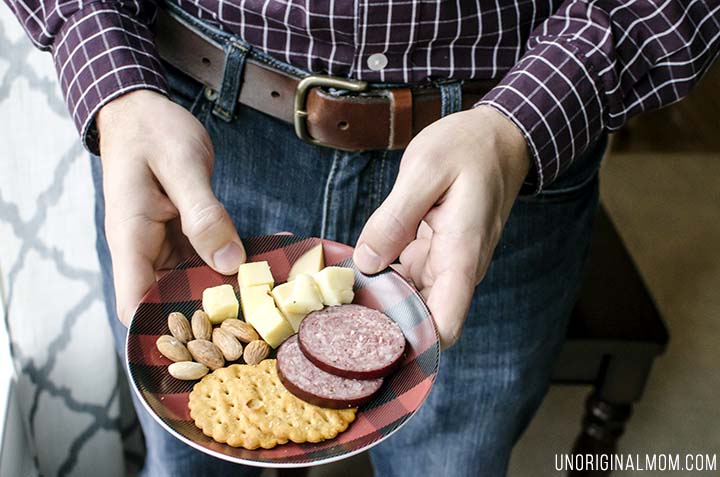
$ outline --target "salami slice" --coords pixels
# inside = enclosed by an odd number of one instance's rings
[[[379,390],[383,382],[382,378],[367,380],[360,380],[344,378],[328,373],[314,366],[305,356],[299,348],[297,334],[285,341],[278,351],[277,356],[277,368],[279,377],[284,386],[293,394],[306,402],[322,407],[338,409],[356,407],[370,400],[375,393]]]
[[[298,338],[301,350],[316,366],[330,373],[347,378],[368,379],[387,376],[401,361],[405,348],[405,338],[399,326],[387,316],[379,311],[359,305],[351,304],[339,306],[328,307],[310,314],[303,320],[299,329]]]

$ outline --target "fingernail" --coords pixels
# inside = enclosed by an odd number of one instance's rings
[[[226,274],[230,274],[234,273],[245,258],[243,249],[240,245],[234,242],[230,242],[220,249],[215,252],[212,257],[214,266],[219,272]]]
[[[355,262],[360,269],[369,273],[375,273],[380,271],[382,264],[381,258],[370,246],[364,243],[359,246],[355,255]]]

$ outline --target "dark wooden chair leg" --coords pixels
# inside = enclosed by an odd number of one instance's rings
[[[619,439],[623,434],[627,423],[632,414],[632,407],[641,397],[656,354],[642,352],[626,356],[619,353],[608,360],[603,373],[593,393],[587,398],[581,432],[574,445],[573,454],[590,454],[594,456],[616,453]],[[611,474],[607,471],[574,471],[567,472],[569,477],[605,477]]]
[[[568,328],[568,339],[562,350],[553,374],[554,382],[574,384],[593,384],[595,389],[587,401],[582,430],[575,443],[573,452],[600,455],[616,452],[618,441],[632,412],[632,406],[640,400],[655,358],[663,353],[669,340],[669,335],[651,295],[611,219],[601,205],[595,220],[587,267]],[[571,476],[600,476],[608,473],[569,472]]]
[[[623,404],[607,402],[593,393],[587,398],[581,432],[576,441],[572,451],[573,455],[586,454],[594,456],[605,454],[614,454],[617,450],[618,440],[625,430],[625,426],[632,413],[632,404]],[[575,470],[567,472],[569,477],[603,477],[608,476],[610,472],[597,470],[590,471],[586,470]]]

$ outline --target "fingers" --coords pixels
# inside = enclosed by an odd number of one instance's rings
[[[406,277],[410,278],[417,288],[420,289],[427,287],[432,286],[432,277],[425,272],[430,268],[425,266],[430,246],[430,239],[419,238],[411,242],[402,252],[399,259]]]
[[[186,110],[161,95],[134,92],[107,104],[99,115],[103,137],[100,142],[106,215],[106,231],[113,263],[118,313],[121,320],[127,325],[138,303],[155,281],[156,270],[173,266],[186,255],[188,244],[182,235],[187,236],[189,243],[210,266],[222,273],[234,273],[245,258],[245,253],[232,221],[213,193],[210,183],[213,159],[212,146],[207,132],[199,121]]]
[[[158,188],[148,168],[141,164],[135,163],[131,154],[123,158],[116,157],[107,153],[103,160],[103,188],[105,203],[105,230],[111,257],[118,317],[127,327],[139,302],[155,281],[155,265],[162,252],[166,236],[165,223],[177,217],[177,210],[164,194]]]
[[[426,301],[436,323],[441,342],[441,346],[445,349],[455,343],[459,337],[477,284],[479,280],[478,267],[486,260],[480,256],[480,250],[473,241],[461,236],[436,232],[431,239],[429,252],[421,274],[427,288]]]
[[[206,263],[217,271],[227,275],[237,272],[239,265],[245,261],[246,257],[245,251],[234,225],[229,215],[212,191],[210,179],[211,170],[207,165],[212,160],[204,157],[192,157],[184,153],[170,159],[155,170],[157,176],[169,197],[179,211],[183,232],[195,250]],[[212,151],[198,150],[199,155],[212,154]]]
[[[394,186],[388,197],[372,215],[366,224],[358,240],[354,256],[355,262],[362,272],[370,274],[379,272],[395,260],[406,246],[415,238],[421,220],[445,192],[446,186],[443,178],[430,176],[420,168],[405,167],[401,169]]]
[[[435,278],[426,300],[437,327],[442,350],[454,345],[460,335],[473,295],[475,284],[469,277],[456,273],[451,270],[447,270]]]
[[[489,201],[483,201],[478,197],[473,181],[460,180],[455,182],[445,201],[428,215],[426,219],[433,232],[430,241],[430,245],[424,269],[421,274],[424,280],[432,280],[425,285],[430,287],[427,296],[427,304],[432,313],[439,332],[442,347],[447,348],[456,342],[460,335],[476,286],[484,274],[490,260],[501,229],[494,205]],[[466,215],[463,203],[487,203],[487,207],[481,206],[471,218]]]
[[[149,221],[142,217],[134,218],[119,222],[106,221],[106,231],[111,252],[118,317],[127,327],[140,301],[154,283],[156,278],[153,259],[164,237],[164,224]]]

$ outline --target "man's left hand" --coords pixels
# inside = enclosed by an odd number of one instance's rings
[[[455,343],[459,337],[475,288],[485,274],[507,218],[529,168],[530,160],[526,141],[516,126],[494,109],[482,105],[474,109],[449,115],[427,127],[410,142],[403,156],[395,185],[387,198],[369,219],[359,238],[354,256],[355,262],[364,273],[377,273],[399,258],[401,271],[414,282],[425,298],[439,330],[441,344],[445,349]]]

